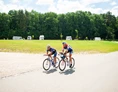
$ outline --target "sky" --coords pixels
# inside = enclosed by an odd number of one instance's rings
[[[10,9],[11,10],[17,10],[21,9],[29,11],[34,10],[41,13],[50,12],[54,12],[58,14],[62,13],[73,12],[80,11],[78,10],[85,11],[90,11],[91,13],[102,14],[100,13],[105,13],[109,11],[112,12],[113,15],[118,16],[118,0],[0,0],[0,12],[3,12],[8,13]]]

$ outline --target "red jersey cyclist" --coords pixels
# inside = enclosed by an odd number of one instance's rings
[[[64,52],[65,57],[67,53],[69,53],[69,57],[70,65],[70,69],[72,66],[72,56],[73,50],[66,42],[62,42],[63,47],[62,52]],[[63,51],[66,50],[65,52]]]

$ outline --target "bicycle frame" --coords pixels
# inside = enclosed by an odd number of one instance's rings
[[[51,63],[54,62],[53,59],[54,61],[53,57],[48,56],[48,59]]]
[[[60,55],[60,57],[65,63],[66,61],[68,66],[69,64],[69,60],[68,62],[69,58],[68,57],[63,54],[65,53],[61,53],[57,55]]]
[[[58,54],[62,60],[69,59],[62,53],[61,53],[59,54]],[[66,60],[66,61],[67,61],[68,60]]]

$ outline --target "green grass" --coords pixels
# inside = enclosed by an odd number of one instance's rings
[[[0,40],[0,52],[16,52],[31,53],[43,53],[47,50],[46,49],[47,44],[49,44],[54,48],[58,50],[56,51],[61,51],[62,49],[62,41],[58,40],[42,40],[44,41],[36,40]],[[81,41],[74,40],[70,41],[66,41],[67,43],[71,45],[71,46],[74,50],[74,52],[97,52],[104,53],[118,51],[118,43],[117,43],[110,41]]]

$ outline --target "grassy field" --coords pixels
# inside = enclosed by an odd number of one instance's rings
[[[47,50],[46,49],[47,44],[49,44],[56,49],[58,50],[56,51],[61,51],[62,49],[62,41],[60,40],[42,40],[44,41],[36,40],[0,40],[0,52],[16,52],[31,53],[43,53]],[[100,53],[98,52],[102,53],[106,53],[109,52],[118,51],[118,43],[110,41],[81,41],[73,40],[71,41],[64,41],[66,42],[71,45],[71,46],[74,50],[74,52],[88,52],[93,53],[91,52]]]

